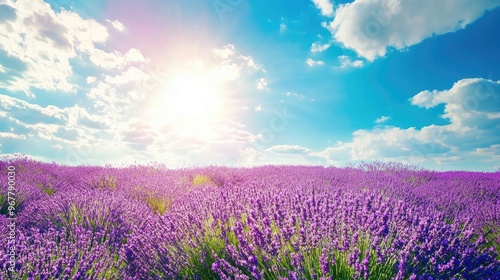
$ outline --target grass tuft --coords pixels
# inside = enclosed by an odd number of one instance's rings
[[[53,196],[55,192],[55,189],[49,187],[45,187],[41,189],[43,190],[42,191],[49,195],[49,196]]]
[[[198,174],[193,177],[192,184],[196,186],[200,186],[201,185],[213,183],[212,179],[204,175],[203,175]]]
[[[148,195],[146,199],[149,206],[155,213],[162,215],[172,207],[172,199],[168,197],[156,196],[152,195]]]
[[[9,211],[8,210],[9,204],[8,202],[8,198],[6,194],[0,194],[0,214],[3,215],[7,215]]]
[[[36,183],[37,186],[45,193],[50,196],[53,196],[56,191],[53,187],[51,183],[49,183],[46,185],[45,185],[41,183]]]
[[[93,184],[93,186],[99,189],[105,189],[112,190],[112,191],[116,190],[118,184],[116,178],[109,176],[105,176],[104,178]]]

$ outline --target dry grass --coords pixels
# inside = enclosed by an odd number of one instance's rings
[[[198,186],[206,184],[214,183],[211,178],[208,177],[203,175],[198,174],[194,176],[192,180],[192,184],[195,186]]]

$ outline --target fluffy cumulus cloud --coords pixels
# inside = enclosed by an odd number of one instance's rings
[[[26,139],[26,136],[22,135],[18,135],[14,133],[2,132],[0,132],[0,137],[3,138],[8,138],[24,140]]]
[[[140,124],[135,134],[129,136],[128,143],[136,145],[143,150],[140,154],[144,157],[178,165],[187,164],[219,164],[223,162],[228,165],[243,165],[250,164],[259,157],[259,152],[249,144],[256,138],[248,130],[244,124],[238,122],[225,120],[206,121],[198,128],[197,133],[184,133],[180,127],[174,124],[167,124],[159,129],[153,128],[147,124]]]
[[[121,32],[123,32],[125,29],[124,25],[119,21],[117,20],[112,20],[114,21],[107,19],[109,20],[105,20],[109,23],[117,30]]]
[[[357,0],[351,3],[339,5],[335,12],[335,18],[326,26],[331,30],[333,37],[347,48],[355,50],[358,55],[371,61],[379,57],[384,57],[390,48],[400,50],[419,43],[430,37],[462,29],[482,16],[487,11],[500,6],[500,1],[496,0],[477,1],[463,0],[444,0],[440,1],[428,0],[415,1],[411,0],[377,0],[369,1]]]
[[[316,153],[317,156],[325,158],[329,163],[334,163],[340,164],[345,163],[352,160],[352,154],[351,156],[352,147],[352,143],[346,143],[339,141],[333,146],[329,147],[318,153]]]
[[[500,81],[495,81],[484,79],[464,79],[455,83],[451,89],[442,91],[423,91],[411,98],[411,103],[420,107],[431,108],[441,104],[445,105],[444,113],[442,117],[450,120],[450,127],[455,130],[462,132],[479,129],[481,130],[494,127],[499,124],[500,118],[500,85]]]
[[[314,60],[310,58],[309,57],[306,61],[306,63],[309,67],[313,67],[320,66],[324,65],[324,62],[319,60]]]
[[[211,51],[214,55],[223,59],[227,59],[235,55],[235,46],[231,44],[229,44],[224,46],[221,48],[215,48]]]
[[[256,82],[256,86],[257,90],[261,91],[265,91],[269,90],[268,85],[268,83],[266,79],[265,78],[261,78]]]
[[[316,7],[320,10],[320,12],[322,15],[330,17],[334,15],[334,8],[333,3],[329,0],[312,0],[312,1]]]
[[[144,59],[138,50],[131,50],[125,54],[115,51],[109,52],[96,47],[105,43],[109,36],[108,28],[92,19],[84,19],[74,12],[63,10],[59,12],[53,11],[48,4],[40,0],[30,1],[6,1],[2,6],[10,11],[10,16],[0,22],[0,63],[4,72],[10,77],[0,83],[1,87],[11,91],[20,91],[34,97],[32,90],[38,89],[61,92],[76,92],[78,87],[69,81],[74,74],[70,60],[87,56],[91,63],[104,69],[123,68],[131,62],[140,61]],[[118,21],[111,21],[113,28],[122,28]]]
[[[325,164],[327,162],[323,156],[305,147],[297,145],[275,145],[259,152],[259,157],[256,157],[254,164],[274,164],[297,165],[316,165]]]
[[[349,58],[349,57],[345,55],[342,55],[338,57],[338,58],[341,64],[340,67],[343,68],[359,68],[363,66],[364,64],[365,63],[361,60],[353,60]]]
[[[312,153],[313,152],[309,149],[301,146],[295,145],[276,145],[271,147],[266,150],[274,153],[283,154],[298,154],[307,155]]]
[[[481,156],[486,157],[486,161],[500,163],[500,144],[494,144],[489,147],[485,148],[477,148],[474,152],[474,154]]]
[[[379,124],[383,123],[387,121],[392,117],[389,116],[382,116],[378,118],[375,121],[375,123]]]
[[[412,97],[410,101],[413,105],[425,108],[431,108],[444,103],[443,118],[450,122],[445,125],[430,125],[417,129],[413,127],[403,128],[387,126],[383,127],[378,126],[370,130],[358,130],[354,132],[352,141],[345,143],[341,142],[318,153],[330,162],[335,162],[340,159],[349,160],[383,160],[402,161],[412,163],[432,164],[437,167],[456,162],[476,162],[480,165],[487,166],[490,161],[498,161],[500,157],[498,128],[500,127],[500,81],[476,78],[478,79],[464,79],[457,82],[448,90],[440,91],[423,91]],[[380,124],[389,117],[382,117],[378,119]]]
[[[311,46],[311,52],[322,52],[328,49],[331,45],[330,43],[322,44],[319,42],[313,42]]]
[[[213,56],[217,59],[216,64],[219,64],[216,66],[218,74],[218,78],[226,80],[233,80],[240,77],[241,74],[246,71],[257,71],[266,72],[262,65],[257,64],[254,60],[252,56],[239,53],[236,48],[233,44],[228,44],[218,48],[213,48],[212,51]],[[265,81],[265,79],[263,78],[259,80]],[[199,63],[198,66],[202,66]]]

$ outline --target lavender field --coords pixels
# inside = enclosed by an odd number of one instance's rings
[[[0,265],[0,279],[500,279],[500,173],[458,172],[437,172],[399,164],[375,163],[343,168],[272,166],[248,168],[206,167],[171,170],[159,165],[125,167],[121,168],[84,166],[74,167],[43,163],[25,159],[1,160],[0,227],[2,231]]]

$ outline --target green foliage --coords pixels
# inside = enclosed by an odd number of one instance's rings
[[[43,188],[42,191],[49,195],[50,196],[51,196],[55,193],[55,189],[51,188]]]
[[[148,195],[146,199],[147,203],[152,210],[156,213],[162,215],[172,207],[172,199],[168,197],[157,196],[153,195]]]
[[[483,247],[489,248],[493,247],[495,248],[498,255],[497,254],[497,259],[499,259],[500,261],[500,226],[491,223],[488,225],[483,227],[482,232],[483,230],[483,235],[485,239],[485,244],[483,244]]]
[[[124,261],[120,261],[120,255],[118,254],[114,254],[112,258],[113,259],[113,263],[117,264],[101,272],[98,276],[99,279],[111,280],[114,279],[121,279],[123,278],[122,271],[126,266],[128,264]],[[94,273],[89,273],[87,274],[91,275]]]
[[[216,273],[212,271],[211,265],[215,262],[214,253],[220,258],[226,258],[225,251],[226,242],[222,237],[223,228],[226,228],[230,222],[223,225],[220,220],[216,221],[210,216],[205,222],[204,233],[200,236],[190,236],[190,238],[196,240],[195,243],[198,246],[191,246],[189,242],[185,242],[181,251],[187,255],[187,264],[179,273],[180,278],[188,278],[192,279],[196,276],[202,279],[217,279],[218,277]],[[234,245],[237,241],[233,231],[231,239],[234,244],[229,242]]]
[[[110,210],[106,209],[103,213],[95,214],[93,215],[84,209],[73,203],[71,203],[65,212],[61,213],[56,217],[49,218],[59,228],[64,228],[66,231],[66,238],[72,238],[75,243],[77,238],[75,234],[75,230],[77,226],[83,227],[91,230],[95,232],[99,229],[104,229],[105,233],[106,233],[97,240],[92,240],[92,244],[94,242],[100,244],[106,241],[113,225],[108,219],[107,216]]]
[[[144,195],[144,190],[142,186],[138,185],[132,188],[131,187],[130,193],[132,198],[137,200],[141,200]]]
[[[46,185],[45,185],[41,183],[36,183],[37,186],[45,193],[50,196],[53,196],[56,191],[53,187],[51,183],[49,183]]]
[[[106,175],[106,176],[97,182],[94,183],[93,186],[99,189],[105,189],[112,190],[112,191],[116,190],[118,184],[116,178]]]
[[[192,184],[195,186],[199,186],[201,185],[213,183],[212,179],[204,175],[202,175],[198,174],[194,176],[192,180]]]
[[[8,205],[9,207],[7,194],[0,194],[0,214],[3,215],[7,215],[9,211],[8,210]]]
[[[411,175],[412,176],[403,179],[404,184],[405,183],[409,183],[413,185],[415,187],[417,187],[424,184],[428,183],[430,180],[430,178],[422,177],[418,177]]]
[[[289,271],[301,271],[301,279],[317,279],[313,277],[333,277],[333,279],[354,279],[354,269],[348,265],[349,255],[353,249],[346,251],[328,249],[329,273],[324,276],[321,271],[320,262],[321,253],[326,245],[326,240],[320,240],[316,247],[294,249],[293,242],[301,237],[299,231],[288,240],[283,240],[275,221],[271,221],[272,232],[281,236],[282,245],[277,255],[272,255],[257,247],[253,253],[257,257],[259,270],[264,272],[264,279],[277,279],[289,277]],[[177,252],[187,256],[187,264],[179,274],[180,278],[187,278],[202,277],[202,279],[216,279],[217,277],[211,269],[211,265],[215,260],[213,254],[217,254],[220,259],[224,259],[242,273],[252,278],[251,273],[244,267],[239,266],[227,256],[225,249],[227,245],[231,245],[238,251],[240,242],[232,229],[236,221],[242,221],[244,228],[244,232],[249,233],[249,226],[244,212],[240,217],[232,217],[224,223],[219,220],[215,220],[210,216],[205,220],[203,232],[200,236],[190,236],[186,237],[189,241],[182,242],[182,252]],[[376,253],[371,247],[371,240],[369,235],[360,233],[357,242],[357,248],[361,251],[358,261],[362,262],[368,250],[371,256],[368,266],[371,274],[367,279],[392,279],[396,274],[395,265],[397,259],[387,259],[381,263],[377,260]],[[303,257],[302,267],[298,268],[292,265],[292,254],[299,254]],[[392,238],[388,238],[386,242],[382,244],[382,248],[389,248],[392,242]]]
[[[8,193],[1,194],[0,192],[0,215],[7,215],[11,213],[8,208],[10,205],[9,204]],[[15,202],[13,206],[14,206],[15,210],[12,212],[17,213],[18,213],[22,210],[25,199],[25,198],[18,193],[16,193],[15,196],[11,196],[11,204],[13,200]]]
[[[136,185],[130,192],[132,198],[141,201],[145,201],[151,210],[155,213],[161,215],[170,210],[173,204],[173,200],[169,197],[164,195],[154,194],[148,193],[142,186]]]

